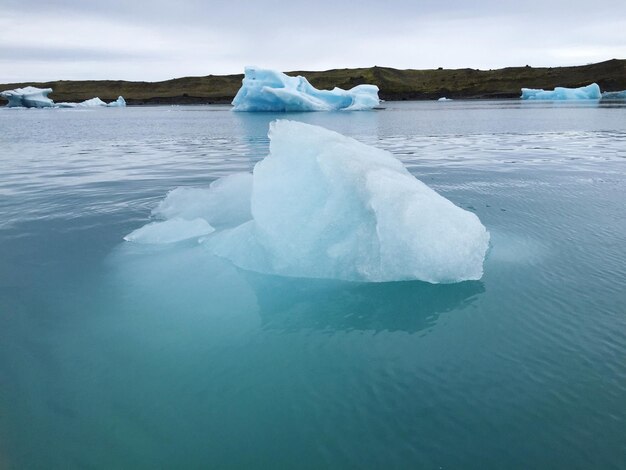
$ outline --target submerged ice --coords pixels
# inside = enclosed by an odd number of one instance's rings
[[[246,67],[242,86],[232,102],[235,111],[308,111],[364,110],[371,109],[380,103],[377,86],[365,84],[356,86],[348,90],[344,90],[336,87],[332,90],[319,90],[314,87],[303,76],[291,77],[281,72],[251,67]]]
[[[180,188],[172,191],[152,214],[166,220],[202,220],[219,230],[205,238],[205,246],[214,254],[230,260],[239,267],[264,273],[303,278],[322,278],[373,282],[413,280],[441,283],[480,279],[490,236],[476,215],[460,208],[411,175],[398,160],[389,153],[320,127],[280,119],[270,125],[270,154],[256,165],[252,174],[236,174],[214,182],[208,190]]]
[[[602,99],[605,100],[626,100],[626,89],[621,91],[607,92],[603,92],[602,95]]]
[[[148,224],[132,232],[123,238],[124,240],[142,244],[167,244],[195,238],[211,233],[215,230],[206,220],[199,218],[188,220],[179,218],[172,219]]]
[[[78,108],[101,107],[123,107],[127,105],[124,99],[121,95],[114,101],[107,103],[97,97],[77,103],[72,103],[66,102],[56,103],[51,99],[46,96],[54,90],[51,88],[42,89],[29,86],[22,88],[18,88],[11,90],[0,92],[0,96],[8,100],[7,107],[44,108]]]
[[[557,87],[553,90],[549,90],[525,88],[521,88],[521,99],[526,100],[600,100],[602,96],[600,88],[595,82],[587,86],[576,88]]]

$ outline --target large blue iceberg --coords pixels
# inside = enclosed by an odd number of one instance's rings
[[[379,105],[378,89],[376,85],[363,84],[347,90],[336,87],[332,90],[319,90],[314,87],[303,76],[291,77],[281,72],[251,67],[246,67],[242,86],[232,102],[235,111],[277,111],[281,112],[298,111],[332,111],[343,110],[350,111],[371,109]]]
[[[521,99],[526,100],[600,100],[602,96],[599,84],[593,83],[587,86],[578,88],[573,88],[557,87],[553,90],[549,90],[525,88],[521,88]]]
[[[166,221],[148,225],[126,236],[127,240],[142,243],[167,243],[193,238],[203,241],[210,253],[228,259],[241,268],[268,274],[307,278],[321,278],[368,282],[419,280],[435,283],[446,283],[481,279],[483,272],[483,263],[489,242],[489,234],[476,215],[460,208],[417,179],[391,153],[364,144],[327,129],[298,122],[279,120],[270,125],[270,154],[256,165],[252,173],[235,174],[217,181],[208,189],[175,189],[154,211],[155,216]]]
[[[54,90],[51,88],[42,89],[30,86],[0,92],[0,96],[8,100],[7,107],[40,108],[80,108],[103,107],[125,107],[126,103],[123,97],[119,96],[117,100],[107,103],[96,97],[77,103],[72,103],[66,102],[56,103],[51,99],[46,96]]]

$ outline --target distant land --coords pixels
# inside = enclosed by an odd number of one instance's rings
[[[330,89],[336,86],[346,89],[364,83],[376,84],[380,89],[380,98],[386,100],[428,100],[443,97],[462,99],[494,99],[519,97],[521,87],[552,89],[556,86],[578,87],[597,82],[603,91],[618,91],[626,89],[626,60],[613,59],[603,62],[580,66],[544,68],[536,68],[528,66],[489,70],[463,69],[400,70],[392,68],[375,66],[370,68],[340,69],[313,72],[301,71],[286,72],[290,75],[303,75],[317,88]],[[129,105],[176,104],[201,104],[230,103],[240,86],[243,74],[231,75],[210,75],[202,77],[187,77],[155,82],[112,81],[108,80],[32,82],[0,84],[0,91],[29,85],[54,90],[50,97],[56,101],[78,102],[97,96],[106,101],[112,101],[122,94]]]

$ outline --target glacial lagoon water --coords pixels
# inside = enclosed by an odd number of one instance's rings
[[[476,213],[492,235],[481,281],[442,285],[413,282],[371,284],[279,278],[242,271],[189,243],[154,248],[123,243],[122,237],[147,222],[151,211],[171,188],[206,185],[220,176],[251,169],[268,151],[268,122],[285,115],[234,113],[226,106],[160,107],[75,110],[0,110],[0,468],[568,468],[623,468],[626,461],[626,107],[620,104],[491,102],[385,102],[386,109],[372,112],[289,114],[289,118],[327,127],[394,153],[419,178],[458,205]]]

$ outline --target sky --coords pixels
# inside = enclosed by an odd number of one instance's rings
[[[626,59],[626,0],[605,0],[599,3],[578,0],[558,1],[458,0],[364,0],[360,1],[320,0],[306,2],[298,0],[179,0],[175,2],[160,0],[2,0],[0,11],[0,83],[70,79],[116,79],[155,81],[184,76],[242,73],[245,64],[285,71],[378,66],[421,69],[442,67],[487,69],[521,65],[542,66],[580,65],[616,58]]]

